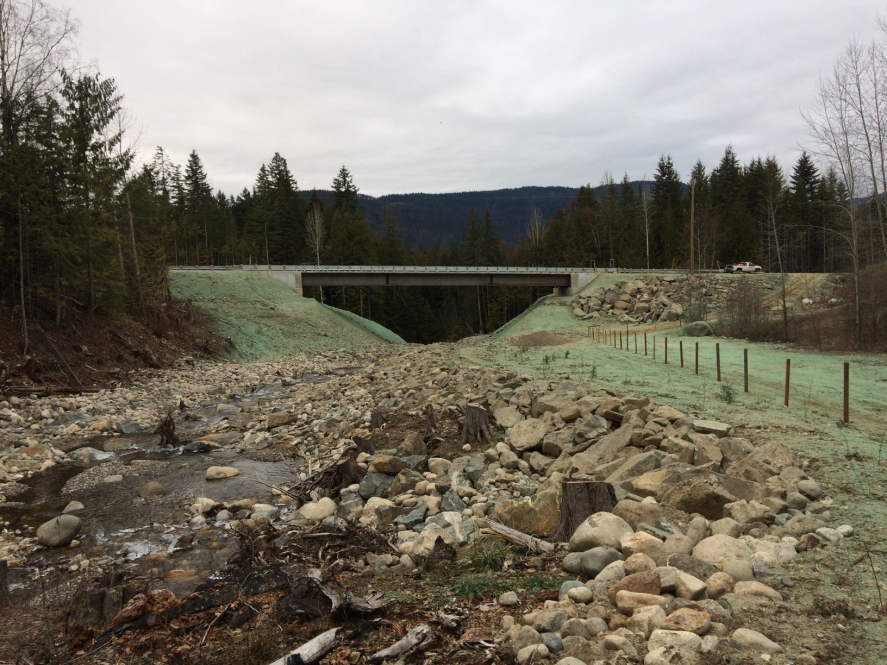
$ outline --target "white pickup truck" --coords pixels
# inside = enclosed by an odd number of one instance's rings
[[[753,273],[762,272],[762,267],[750,262],[740,262],[738,263],[726,265],[724,271],[728,273],[750,272]]]

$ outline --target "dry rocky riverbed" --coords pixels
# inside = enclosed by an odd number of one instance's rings
[[[320,353],[260,364],[183,363],[176,369],[148,374],[129,387],[78,397],[11,399],[0,404],[0,557],[9,563],[10,606],[2,611],[0,662],[64,662],[72,656],[91,662],[268,662],[333,629],[322,662],[489,663],[864,663],[870,622],[880,620],[876,581],[854,600],[849,592],[825,600],[818,590],[836,584],[860,549],[826,483],[775,439],[737,432],[731,424],[700,419],[637,394],[618,395],[564,378],[542,379],[463,363],[450,345]],[[607,482],[612,502],[550,548],[545,542],[559,524],[565,480]],[[459,432],[472,409],[481,409],[491,420],[490,440],[464,439]],[[539,539],[528,547],[504,541],[489,533],[498,523]]]

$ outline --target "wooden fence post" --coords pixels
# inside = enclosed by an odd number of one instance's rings
[[[748,393],[748,352],[747,348],[742,351],[744,351],[744,392]]]
[[[849,362],[844,362],[844,390],[843,413],[843,421],[845,424],[849,424],[849,370],[850,366]]]
[[[648,354],[647,335],[646,331],[644,334],[644,355],[647,356]]]
[[[619,349],[621,350],[623,347],[623,342],[622,331],[619,331]]]
[[[656,338],[657,337],[653,336],[653,360],[657,359],[656,358]]]
[[[638,354],[638,348],[637,333],[635,333],[634,336],[634,350],[635,354]]]
[[[664,364],[668,365],[668,343],[667,345],[668,340],[667,335],[664,339]]]
[[[789,407],[789,400],[790,378],[790,359],[786,359],[786,365],[785,388],[784,403],[785,407]]]
[[[716,357],[717,377],[717,381],[720,382],[721,380],[721,371],[720,358],[719,343],[716,343]]]
[[[684,363],[683,348],[682,340],[679,340],[680,365],[681,369],[682,368],[684,367]]]
[[[699,370],[699,344],[697,341],[695,344],[695,374],[697,374],[698,376]]]

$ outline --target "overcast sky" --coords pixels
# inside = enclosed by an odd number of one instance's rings
[[[817,80],[853,36],[867,41],[879,37],[875,17],[887,8],[883,2],[855,0],[612,2],[427,1],[297,2],[290,0],[79,0],[70,7],[82,25],[79,40],[81,58],[95,61],[104,76],[115,78],[142,128],[140,152],[148,156],[159,144],[180,164],[194,148],[202,158],[213,186],[231,194],[253,184],[258,167],[277,151],[285,157],[301,189],[328,188],[340,165],[347,165],[362,193],[448,192],[539,185],[597,184],[606,171],[636,179],[652,175],[660,154],[671,153],[683,178],[698,157],[711,169],[731,142],[743,163],[755,156],[776,155],[789,172],[806,134],[799,112],[810,105]]]

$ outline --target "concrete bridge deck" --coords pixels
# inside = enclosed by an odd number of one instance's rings
[[[297,265],[234,265],[230,266],[169,266],[170,270],[226,271],[231,270],[261,272],[287,285],[301,295],[306,286],[339,286],[362,287],[385,286],[515,286],[553,288],[560,295],[573,295],[592,281],[597,274],[610,273],[640,274],[645,273],[676,273],[678,270],[635,270],[611,268],[607,269],[564,267],[485,267],[463,266],[331,266]]]

